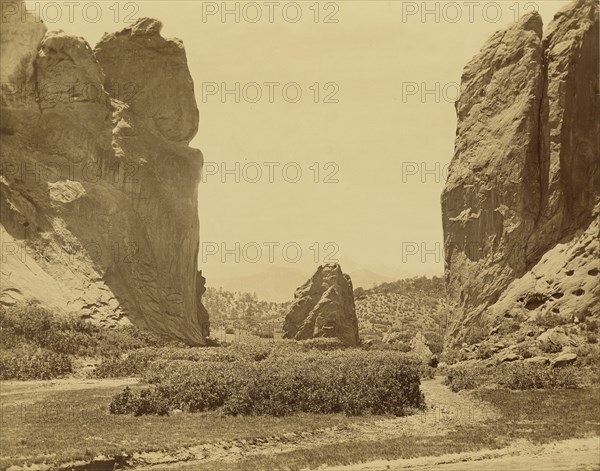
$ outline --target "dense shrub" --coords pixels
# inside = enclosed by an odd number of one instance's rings
[[[147,389],[140,390],[137,394],[132,393],[129,387],[125,387],[122,392],[114,396],[109,406],[110,413],[115,414],[132,414],[136,416],[153,414],[154,415],[168,415],[169,410],[167,401],[163,398]]]
[[[496,371],[496,381],[500,386],[515,390],[544,389],[575,388],[581,384],[581,379],[579,370],[574,367],[553,368],[549,366],[530,364],[521,362],[501,365]]]
[[[598,332],[598,324],[597,320],[587,319],[585,321],[586,330],[590,331],[591,332]]]
[[[138,349],[127,353],[119,357],[109,357],[103,360],[101,364],[96,367],[92,375],[99,378],[139,376],[148,369],[151,363],[160,361],[167,368],[170,362],[186,361],[191,362],[232,362],[242,360],[250,360],[259,361],[268,356],[270,349],[263,348],[253,345],[249,345],[247,351],[240,347],[215,348],[197,347],[164,347],[158,348],[152,347]]]
[[[494,352],[493,348],[489,344],[485,344],[480,346],[478,350],[476,355],[478,359],[487,359],[493,356]]]
[[[546,341],[540,341],[539,344],[540,350],[545,353],[551,354],[561,352],[562,350],[562,346],[556,343],[554,343],[549,340],[544,340]]]
[[[467,360],[469,356],[467,352],[461,349],[454,349],[450,348],[445,350],[444,350],[440,356],[440,361],[444,362],[449,365],[453,365],[453,364]]]
[[[105,329],[74,316],[56,316],[51,311],[34,304],[10,307],[0,307],[0,349],[8,349],[27,346],[39,347],[57,353],[81,356],[118,356],[124,352],[150,346],[184,345],[171,340],[160,338],[148,332],[142,331],[133,326],[127,326],[111,329]]]
[[[448,369],[447,375],[444,382],[454,393],[462,390],[470,390],[479,387],[483,382],[483,370],[481,367],[471,366],[456,366]]]
[[[518,345],[517,345],[513,352],[520,356],[524,359],[530,358],[534,356],[533,349],[533,345],[530,343],[522,343]]]
[[[20,348],[16,348],[11,350],[0,350],[0,379],[5,380],[13,379],[22,380],[38,380],[58,378],[72,372],[72,363],[70,358],[66,355],[49,351],[44,349]]]
[[[240,360],[221,364],[217,368],[209,362],[171,361],[168,368],[160,361],[153,363],[143,377],[155,386],[143,393],[146,403],[167,404],[169,409],[180,409],[192,412],[220,409],[226,415],[286,415],[298,412],[364,414],[387,414],[402,415],[423,405],[423,399],[420,389],[420,364],[407,356],[394,352],[366,352],[358,350],[329,352],[299,352],[287,355],[278,354],[261,361]],[[114,398],[110,409],[118,413],[135,413],[132,408],[122,408],[123,403],[137,404],[139,394],[125,392]],[[160,413],[158,408],[150,413]]]

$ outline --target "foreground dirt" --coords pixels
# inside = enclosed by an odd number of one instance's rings
[[[265,439],[225,441],[200,445],[168,452],[137,453],[119,460],[119,464],[135,470],[192,470],[199,465],[210,463],[234,463],[250,457],[271,456],[294,451],[300,451],[323,446],[364,441],[378,441],[404,436],[428,437],[445,435],[459,426],[503,419],[499,413],[488,404],[477,401],[468,392],[454,393],[442,384],[442,378],[423,381],[422,388],[428,406],[427,410],[407,417],[385,419],[373,422],[362,422],[282,435]],[[318,470],[335,471],[363,470],[368,471],[399,470],[403,469],[447,471],[512,470],[546,470],[550,471],[569,470],[600,470],[600,442],[598,437],[573,439],[536,447],[527,441],[517,441],[507,448],[420,458],[385,461],[381,460],[356,465],[331,467],[321,466]],[[91,388],[133,385],[137,380],[92,380],[70,379],[66,380],[27,382],[3,382],[0,394],[3,400],[16,396],[21,400],[34,399],[44,393]],[[113,469],[117,463],[114,458],[107,457],[88,462],[66,463],[60,470]],[[26,469],[47,469],[41,465]]]
[[[70,378],[66,379],[47,380],[29,381],[0,381],[0,401],[6,402],[16,398],[23,404],[38,401],[42,394],[52,393],[64,391],[69,391],[82,390],[96,388],[111,388],[123,386],[131,386],[138,383],[138,380],[133,378],[115,379],[91,379]]]
[[[205,444],[168,454],[158,453],[137,453],[130,462],[139,470],[159,470],[193,469],[194,463],[221,462],[232,462],[252,456],[278,454],[332,444],[339,444],[358,440],[365,441],[371,440],[375,441],[409,435],[432,436],[444,434],[459,424],[463,424],[497,419],[498,415],[489,405],[475,401],[467,394],[453,393],[443,384],[441,378],[423,381],[422,388],[426,398],[428,409],[410,416],[388,419],[370,423],[363,423],[320,429],[300,434],[292,433],[271,439],[251,442],[239,441],[210,444]]]
[[[536,447],[525,441],[519,442],[508,448],[491,451],[486,450],[478,452],[454,454],[435,457],[425,457],[413,459],[388,461],[380,460],[358,465],[329,467],[318,468],[324,471],[392,471],[400,470],[441,471],[531,471],[535,470],[554,471],[595,471],[600,469],[600,436],[581,439],[571,439],[547,445]]]

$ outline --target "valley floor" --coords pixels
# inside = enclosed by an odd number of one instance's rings
[[[394,471],[398,470],[443,471],[531,471],[535,470],[546,471],[595,471],[600,469],[600,438],[596,436],[587,438],[565,440],[541,446],[535,446],[527,441],[521,441],[509,447],[494,451],[486,450],[478,452],[451,454],[438,457],[424,457],[409,459],[385,461],[381,460],[355,465],[320,468],[324,471]]]
[[[278,470],[323,469],[329,471],[410,469],[450,471],[467,470],[600,470],[599,421],[597,414],[598,389],[527,391],[483,390],[476,392],[453,393],[437,378],[421,383],[429,409],[407,417],[359,417],[301,414],[290,417],[222,417],[217,414],[179,414],[169,417],[146,416],[138,417],[109,415],[106,409],[110,397],[127,385],[138,387],[136,379],[108,380],[69,379],[49,381],[3,382],[0,387],[2,421],[0,469],[26,469],[102,470],[106,469],[171,470]]]

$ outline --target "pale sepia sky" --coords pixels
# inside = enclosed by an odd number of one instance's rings
[[[84,37],[93,47],[103,33],[123,29],[126,15],[156,17],[164,23],[163,36],[183,39],[200,109],[200,130],[191,145],[201,149],[212,171],[224,165],[233,170],[237,161],[248,179],[256,178],[256,164],[264,171],[258,182],[235,180],[235,175],[207,175],[200,188],[201,241],[233,247],[254,242],[265,249],[256,263],[235,263],[234,256],[206,255],[202,267],[208,279],[259,272],[271,265],[266,242],[280,243],[274,250],[274,265],[300,267],[310,272],[314,266],[315,242],[320,249],[319,262],[332,250],[331,241],[340,248],[335,257],[395,278],[409,274],[441,274],[443,270],[441,221],[439,199],[443,187],[444,169],[452,157],[456,123],[453,103],[463,67],[494,31],[505,27],[535,6],[540,12],[546,25],[566,1],[430,2],[374,1],[302,2],[275,2],[271,24],[268,2],[258,2],[242,11],[239,23],[231,13],[223,22],[219,12],[203,19],[203,12],[222,8],[222,2],[156,1],[122,2],[100,2],[103,16],[95,23],[87,22],[76,7],[73,23],[65,13],[57,22],[46,21],[48,27]],[[224,103],[219,95],[202,96],[209,81],[232,88],[236,84],[261,83],[262,98],[257,104],[229,95]],[[299,103],[288,103],[282,95],[282,86],[293,81],[303,90]],[[266,82],[276,82],[274,102],[270,104]],[[303,255],[297,264],[288,263],[299,245]],[[325,95],[335,90],[338,103],[323,103]],[[276,162],[272,183],[265,162]],[[287,243],[297,244],[288,249],[287,262],[280,248]],[[289,21],[300,11],[303,16],[295,23],[284,20],[284,8]],[[319,103],[314,103],[315,82],[320,85]],[[333,183],[324,183],[326,176],[337,169]],[[247,258],[256,259],[256,251],[248,245]],[[285,181],[295,178],[298,167],[303,174],[297,183]],[[418,247],[433,253],[408,255]],[[259,6],[263,18],[252,22]],[[323,22],[329,13],[338,23]],[[256,87],[245,89],[252,100]],[[432,92],[422,98],[423,84]],[[227,2],[228,9],[236,9],[236,2]],[[431,13],[422,17],[425,4]],[[296,89],[288,88],[290,100]],[[319,22],[315,22],[315,10],[319,11]],[[120,9],[118,22],[113,15]],[[315,169],[320,169],[316,184]]]

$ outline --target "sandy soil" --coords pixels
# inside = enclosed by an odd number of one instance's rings
[[[280,437],[249,442],[245,440],[207,444],[180,450],[173,453],[140,453],[133,456],[130,462],[137,470],[156,470],[194,469],[194,463],[221,462],[234,462],[249,456],[270,455],[330,444],[369,440],[375,441],[407,435],[435,436],[447,433],[457,425],[499,419],[499,414],[486,403],[477,402],[468,393],[454,393],[442,384],[442,378],[423,381],[422,387],[428,406],[427,410],[407,417],[386,419],[380,421],[325,428],[297,434],[293,432]],[[544,470],[549,471],[600,471],[600,437],[582,439],[572,439],[535,448],[527,441],[516,442],[508,448],[403,460],[375,461],[358,465],[318,468],[325,471],[384,471],[405,470],[470,471]],[[0,388],[0,397],[5,400],[18,395],[21,401],[31,397],[32,401],[42,393],[103,387],[114,387],[137,384],[135,379],[105,379],[101,380],[72,378],[61,380],[18,382],[14,381],[3,381]]]
[[[350,466],[318,468],[324,471],[390,471],[405,470],[434,471],[531,471],[535,470],[546,471],[595,471],[600,469],[600,436],[581,439],[572,439],[537,447],[532,446],[529,442],[517,442],[513,446],[501,450],[454,454],[437,457],[425,457],[407,460],[379,461]]]
[[[182,450],[176,454],[148,453],[139,454],[134,457],[135,469],[158,470],[193,469],[193,462],[228,461],[236,461],[248,456],[269,455],[310,448],[330,444],[370,440],[374,441],[408,435],[423,435],[432,436],[444,434],[453,429],[458,424],[470,423],[497,419],[499,414],[488,405],[475,401],[466,393],[452,393],[442,382],[442,378],[423,381],[422,387],[429,409],[410,416],[383,420],[376,422],[326,428],[298,434],[293,433],[258,443],[232,442],[203,445]],[[182,464],[176,466],[176,461]]]
[[[134,378],[114,379],[94,379],[68,378],[66,379],[45,380],[31,381],[0,381],[0,398],[2,401],[9,400],[14,396],[18,396],[20,402],[30,400],[38,400],[40,393],[49,393],[65,391],[81,390],[95,388],[108,388],[138,384],[138,380]]]

